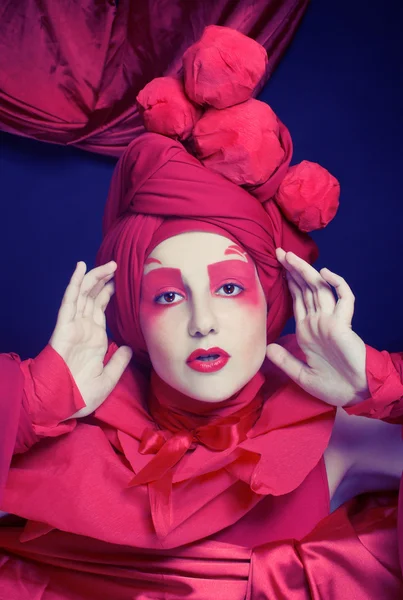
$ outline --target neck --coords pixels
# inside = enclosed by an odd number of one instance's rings
[[[169,411],[202,417],[204,419],[211,419],[228,416],[236,412],[251,401],[258,393],[264,382],[264,376],[260,371],[240,390],[228,399],[218,402],[206,402],[192,398],[174,389],[160,378],[155,371],[152,371],[149,407],[152,415],[153,407],[157,404]]]

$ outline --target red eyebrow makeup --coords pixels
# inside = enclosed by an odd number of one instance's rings
[[[154,301],[155,297],[166,292],[171,291],[180,293],[184,296],[185,290],[180,269],[174,268],[162,267],[151,271],[143,276],[141,294],[142,299],[149,301]]]
[[[143,316],[151,321],[154,321],[160,318],[170,304],[159,303],[155,301],[157,297],[169,292],[173,292],[186,297],[186,293],[182,278],[180,269],[162,267],[151,271],[143,276],[141,291],[141,304]],[[182,300],[174,303],[174,306],[181,304]]]
[[[259,304],[259,294],[258,281],[253,263],[250,261],[246,262],[238,260],[226,260],[208,265],[208,270],[210,281],[210,288],[212,293],[216,293],[219,288],[225,284],[232,283],[240,286],[244,290],[241,294],[234,296],[234,300],[248,304],[255,305]],[[232,297],[229,294],[228,298]]]

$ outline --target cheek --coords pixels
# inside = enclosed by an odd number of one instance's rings
[[[255,284],[234,298],[234,302],[235,302],[241,307],[248,309],[259,310],[262,303],[262,294],[261,290],[257,284]]]
[[[243,291],[244,292],[231,299],[231,304],[233,305],[233,309],[243,313],[245,322],[252,321],[252,322],[266,320],[267,312],[267,305],[262,287],[259,281],[256,282]]]
[[[267,305],[262,289],[257,286],[255,290],[249,294],[241,294],[231,302],[231,311],[227,311],[227,318],[230,319],[235,330],[234,334],[238,337],[247,352],[252,352],[260,351],[262,347],[266,348]],[[239,323],[242,323],[242,327],[239,327]]]
[[[266,345],[266,339],[267,307],[265,299],[263,295],[257,294],[253,305],[243,299],[224,300],[220,304],[218,316],[218,320],[222,327],[222,331],[228,340],[228,334],[242,355],[250,357],[265,351]]]
[[[140,310],[140,326],[151,358],[159,356],[163,356],[171,354],[174,347],[175,334],[178,332],[179,322],[184,318],[178,313],[181,313],[180,307],[167,307],[152,303],[144,303]]]
[[[266,336],[267,314],[267,306],[264,298],[260,298],[253,311],[248,311],[248,313],[244,319],[245,325],[244,329],[253,346],[254,343],[259,344],[262,342],[266,345]]]
[[[142,302],[140,309],[140,321],[142,330],[151,330],[158,325],[159,321],[163,319],[165,307],[162,306],[154,302]]]

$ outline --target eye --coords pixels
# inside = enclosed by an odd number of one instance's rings
[[[243,292],[244,290],[242,287],[234,283],[226,283],[219,288],[216,293],[221,296],[236,296]]]
[[[183,299],[182,295],[176,292],[165,292],[154,299],[155,302],[162,305],[175,304],[179,302]]]

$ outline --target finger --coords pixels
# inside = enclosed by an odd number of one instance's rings
[[[101,376],[103,389],[105,393],[104,398],[106,398],[113,390],[130,362],[132,355],[132,350],[127,346],[121,346],[113,355],[105,367]]]
[[[316,306],[314,296],[311,289],[292,272],[288,271],[287,274],[287,279],[290,283],[291,280],[295,286],[299,289],[300,295],[302,299],[303,305],[303,309],[306,314],[311,314],[316,312]]]
[[[308,285],[304,280],[304,279],[295,267],[294,262],[294,258],[297,259],[297,256],[290,252],[286,252],[279,248],[276,252],[277,257],[279,261],[289,274],[292,275],[296,282],[301,288],[301,290]]]
[[[95,299],[96,299],[108,282],[112,280],[116,272],[112,272],[104,277],[104,278],[97,283],[95,285],[91,291],[90,290],[90,295]]]
[[[335,311],[335,315],[342,318],[346,323],[351,324],[354,312],[355,297],[350,287],[342,277],[334,273],[325,267],[321,272],[322,276],[329,284],[333,286],[336,291],[338,298],[338,300]]]
[[[316,306],[315,299],[312,291],[308,284],[300,273],[298,269],[295,268],[294,263],[294,259],[298,259],[298,257],[292,253],[288,252],[286,254],[278,253],[278,257],[279,261],[286,270],[288,275],[292,277],[301,290],[304,301],[306,312],[311,314],[315,312],[317,307]]]
[[[104,288],[95,301],[96,305],[96,308],[104,312],[111,298],[115,291],[115,285],[113,281],[110,281]]]
[[[94,312],[93,313],[93,318],[96,323],[103,326],[105,325],[105,316],[104,314],[107,306],[115,290],[114,282],[109,282],[99,294],[95,300]]]
[[[76,315],[77,301],[81,285],[86,273],[86,263],[79,261],[70,279],[70,281],[65,291],[58,314],[58,323],[66,323],[72,321]]]
[[[113,277],[115,273],[111,273],[96,283],[92,289],[88,293],[85,305],[83,312],[83,316],[89,318],[93,317],[97,308],[97,301],[99,297],[103,292],[103,291]]]
[[[277,344],[270,344],[267,346],[266,357],[278,367],[296,383],[300,384],[301,379],[305,370],[309,369],[305,363],[298,359],[283,347]]]
[[[320,310],[329,314],[333,314],[336,303],[332,290],[326,281],[316,269],[311,265],[293,253],[288,251],[285,258],[286,262],[290,267],[293,276],[302,288],[302,281],[311,290],[316,310]],[[308,294],[308,301],[310,299]]]
[[[292,277],[287,275],[287,279],[288,285],[291,295],[293,299],[293,306],[294,318],[297,323],[303,321],[307,315],[307,311],[305,305],[304,299],[300,287],[296,283]]]
[[[84,312],[88,297],[97,284],[102,282],[103,279],[114,273],[117,267],[116,262],[112,261],[110,262],[95,268],[88,272],[81,284],[79,295],[77,301],[77,316],[82,316]]]
[[[91,318],[93,316],[94,308],[94,300],[90,294],[90,292],[86,297],[86,299],[83,310],[82,315],[87,318]]]

